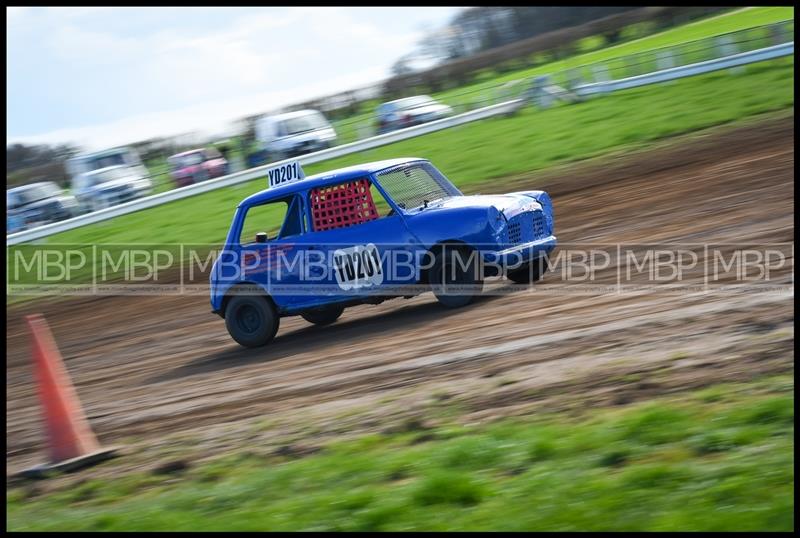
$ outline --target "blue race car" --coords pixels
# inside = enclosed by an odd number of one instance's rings
[[[265,346],[276,335],[281,317],[299,315],[313,324],[326,325],[335,322],[347,306],[378,303],[390,298],[411,297],[430,290],[445,307],[463,307],[481,292],[485,277],[504,275],[519,284],[537,281],[548,268],[548,256],[556,245],[551,198],[543,191],[518,192],[504,195],[465,196],[427,160],[414,158],[388,160],[340,169],[305,178],[298,162],[285,162],[268,171],[270,187],[247,198],[238,205],[224,246],[214,263],[210,275],[212,311],[224,318],[231,337],[245,347]],[[273,238],[264,231],[277,222],[283,222]]]

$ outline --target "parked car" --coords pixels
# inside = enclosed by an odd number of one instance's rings
[[[73,178],[72,191],[76,197],[83,211],[94,211],[126,202],[150,194],[152,190],[152,183],[149,177],[141,174],[138,167],[133,167],[125,165],[115,165],[79,174]]]
[[[256,138],[263,153],[263,160],[272,161],[294,157],[331,147],[336,143],[337,135],[332,126],[321,113],[315,110],[302,110],[271,116],[266,116],[259,119],[255,124]]]
[[[444,118],[454,113],[452,108],[437,101],[426,95],[421,95],[392,101],[381,104],[376,110],[378,134],[380,134]]]
[[[171,175],[177,187],[181,187],[228,174],[228,162],[216,148],[211,147],[206,149],[198,149],[187,151],[171,156],[167,159],[171,170]]]
[[[375,304],[394,297],[410,297],[430,290],[447,307],[464,306],[481,292],[484,276],[505,276],[518,283],[533,283],[548,269],[547,258],[556,245],[551,198],[543,191],[517,192],[503,195],[465,196],[426,159],[393,159],[326,172],[305,178],[296,162],[286,163],[267,172],[272,187],[252,195],[238,205],[222,251],[215,261],[210,277],[212,311],[222,317],[233,340],[246,347],[264,346],[276,335],[280,317],[298,315],[317,326],[336,322],[345,307],[364,303]],[[278,232],[270,239],[264,215],[276,215],[278,210],[285,212]]]
[[[7,233],[12,233],[33,227],[37,225],[58,221],[73,217],[78,214],[78,204],[74,196],[67,193],[54,182],[38,182],[13,188],[7,190]]]

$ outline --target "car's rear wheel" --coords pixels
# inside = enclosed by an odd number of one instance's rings
[[[277,332],[279,324],[279,316],[272,302],[264,296],[254,295],[236,295],[231,298],[227,305],[225,312],[225,320],[228,331],[232,338],[242,346],[250,348],[264,346],[272,340]]]
[[[300,317],[311,323],[320,326],[330,325],[336,321],[342,314],[345,308],[341,307],[332,306],[319,309],[310,310],[302,313]]]
[[[449,308],[457,308],[465,306],[473,301],[481,293],[483,285],[479,256],[477,252],[464,245],[452,244],[444,244],[436,247],[433,251],[434,259],[429,275],[429,283],[436,298],[443,305]]]
[[[549,256],[546,254],[536,260],[520,268],[507,272],[507,277],[514,282],[520,284],[530,284],[539,281],[548,269],[549,260]]]

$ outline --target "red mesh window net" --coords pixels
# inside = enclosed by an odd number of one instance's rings
[[[310,190],[313,226],[314,231],[321,231],[346,227],[363,223],[379,218],[370,190],[370,185],[368,179],[359,179],[351,182]]]

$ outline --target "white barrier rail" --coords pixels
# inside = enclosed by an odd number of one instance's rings
[[[580,85],[573,88],[574,92],[581,97],[599,94],[677,79],[762,61],[793,55],[794,47],[793,42],[776,45],[756,50],[732,55],[688,65],[660,70],[645,74],[616,80],[604,81]]]
[[[290,160],[298,160],[303,166],[351,154],[444,129],[494,116],[512,113],[525,104],[521,98],[485,107],[425,124],[404,129],[304,155],[294,159],[289,159],[268,164],[199,183],[142,198],[62,221],[7,235],[7,246],[30,242],[72,229],[196,195],[217,189],[230,186],[264,177],[267,169]]]

